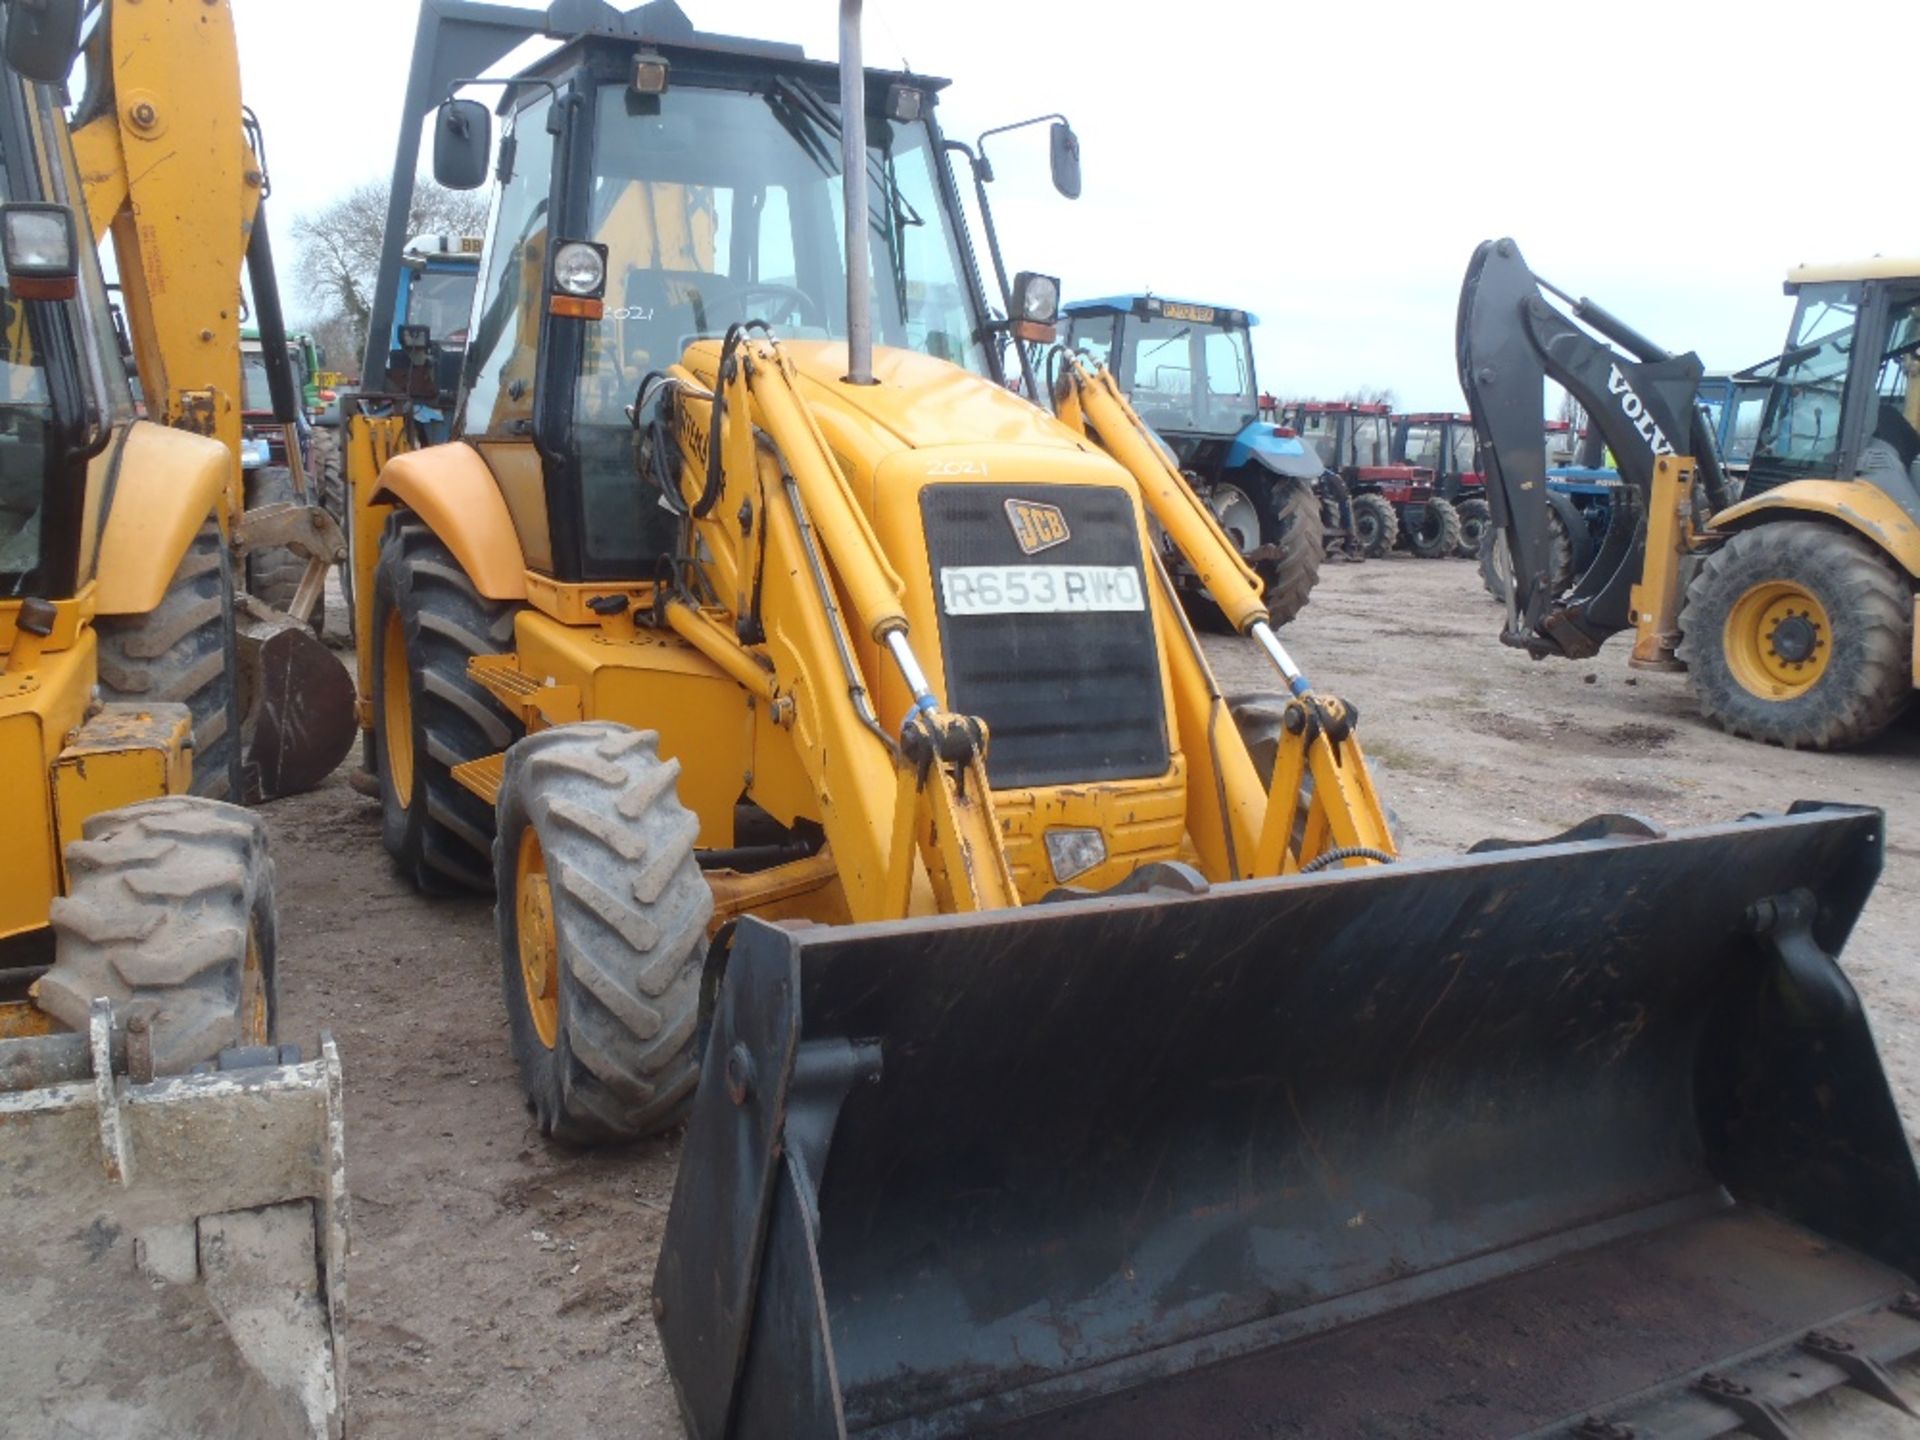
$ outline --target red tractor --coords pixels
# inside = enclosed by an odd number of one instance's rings
[[[1490,523],[1490,506],[1486,497],[1485,480],[1478,463],[1476,438],[1470,414],[1438,412],[1395,416],[1393,426],[1393,458],[1396,463],[1434,470],[1434,493],[1457,510],[1460,522],[1460,542],[1453,553],[1462,558],[1476,558],[1481,540]]]
[[[1326,466],[1340,475],[1350,493],[1355,539],[1368,557],[1382,557],[1401,544],[1421,558],[1447,558],[1460,544],[1460,516],[1452,505],[1435,494],[1433,469],[1393,462],[1393,417],[1389,405],[1344,402],[1295,402],[1283,408],[1283,421],[1316,448]]]

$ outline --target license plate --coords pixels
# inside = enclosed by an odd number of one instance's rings
[[[1147,608],[1139,569],[1129,566],[1071,565],[993,565],[943,567],[940,573],[943,612],[949,616],[1121,612],[1138,612]]]

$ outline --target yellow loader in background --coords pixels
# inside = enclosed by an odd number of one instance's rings
[[[352,683],[337,659],[317,637],[326,573],[346,556],[345,539],[305,473],[297,428],[300,393],[290,362],[266,215],[270,181],[258,127],[244,106],[231,0],[96,0],[86,46],[86,87],[76,106],[73,135],[95,241],[111,241],[144,399],[155,420],[218,439],[231,456],[219,497],[230,562],[242,591],[237,611],[240,717],[232,737],[210,733],[185,675],[143,697],[182,700],[196,707],[196,736],[204,753],[224,744],[238,746],[238,776],[230,793],[225,772],[203,766],[203,791],[251,802],[310,789],[329,776],[351,747],[355,731]],[[244,394],[241,342],[244,270],[288,465],[242,473]]]
[[[425,6],[399,144],[397,215],[429,111],[441,183],[497,186],[452,443],[419,448],[402,396],[366,398],[348,424],[363,712],[391,855],[423,887],[493,886],[512,1045],[540,1128],[571,1144],[629,1140],[688,1125],[652,1300],[689,1433],[720,1436],[1716,1435],[1838,1383],[1879,1390],[1883,1361],[1918,1350],[1920,1179],[1838,952],[1880,865],[1879,815],[1825,806],[1679,835],[1605,816],[1551,842],[1420,863],[1398,857],[1347,706],[1315,691],[1271,633],[1255,579],[1105,376],[1060,356],[1054,415],[1006,389],[1014,342],[1044,344],[1058,285],[1026,274],[989,304],[937,122],[940,80],[863,70],[857,0],[844,0],[838,68],[774,43],[698,33],[673,3],[503,16],[498,6]],[[1235,627],[1276,665],[1276,693],[1231,701],[1216,683],[1159,558],[1163,534]],[[498,90],[502,140],[489,105],[449,92],[532,33],[562,44]],[[1055,141],[1056,185],[1079,188],[1071,131]]]
[[[78,44],[80,6],[0,4],[0,315],[0,776],[15,799],[0,847],[8,876],[0,894],[0,1430],[26,1435],[337,1437],[343,1424],[346,1214],[338,1059],[329,1040],[309,1064],[277,1042],[274,891],[264,822],[253,812],[194,793],[197,766],[230,780],[239,730],[232,585],[221,503],[229,456],[216,441],[136,419],[86,218],[60,91]]]
[[[1841,749],[1874,741],[1906,712],[1920,683],[1920,393],[1910,383],[1920,351],[1920,263],[1910,258],[1796,268],[1785,283],[1797,306],[1782,355],[1753,371],[1766,396],[1759,436],[1738,493],[1723,472],[1711,418],[1695,401],[1703,367],[1695,354],[1671,354],[1587,299],[1576,300],[1533,274],[1511,238],[1479,245],[1462,284],[1457,336],[1459,369],[1492,478],[1489,491],[1514,564],[1503,640],[1535,656],[1588,657],[1613,634],[1631,632],[1634,668],[1686,672],[1702,715],[1733,734],[1790,748]],[[1535,412],[1549,376],[1580,401],[1615,457],[1620,476],[1596,552],[1579,575],[1560,573]],[[1544,291],[1567,303],[1571,318],[1550,305]]]

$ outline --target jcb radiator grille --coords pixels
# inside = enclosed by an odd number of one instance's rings
[[[990,730],[989,779],[996,789],[1160,775],[1171,763],[1156,638],[1134,510],[1125,491],[1116,488],[1056,485],[1014,486],[967,483],[929,486],[922,491],[923,519],[932,567],[950,709],[984,718]]]

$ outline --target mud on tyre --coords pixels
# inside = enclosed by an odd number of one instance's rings
[[[69,1028],[85,1031],[91,999],[104,996],[113,1002],[117,1024],[142,1013],[150,1020],[155,1073],[178,1074],[235,1046],[273,1044],[276,1025],[274,880],[263,818],[253,811],[203,798],[173,796],[92,816],[82,838],[66,848],[70,892],[51,904],[55,962],[33,988],[38,1005]]]
[[[430,895],[489,890],[492,883],[493,808],[451,778],[454,765],[503,751],[519,736],[521,727],[466,671],[472,657],[505,653],[512,643],[515,603],[482,598],[449,550],[416,518],[402,512],[389,521],[375,575],[373,653],[374,756],[383,813],[383,841],[403,875]]]
[[[604,721],[546,729],[517,743],[507,756],[495,845],[496,917],[512,1046],[528,1099],[543,1133],[573,1145],[607,1143],[653,1135],[682,1119],[696,1085],[701,978],[713,901],[694,854],[700,823],[677,799],[678,760],[660,758],[655,734]]]

